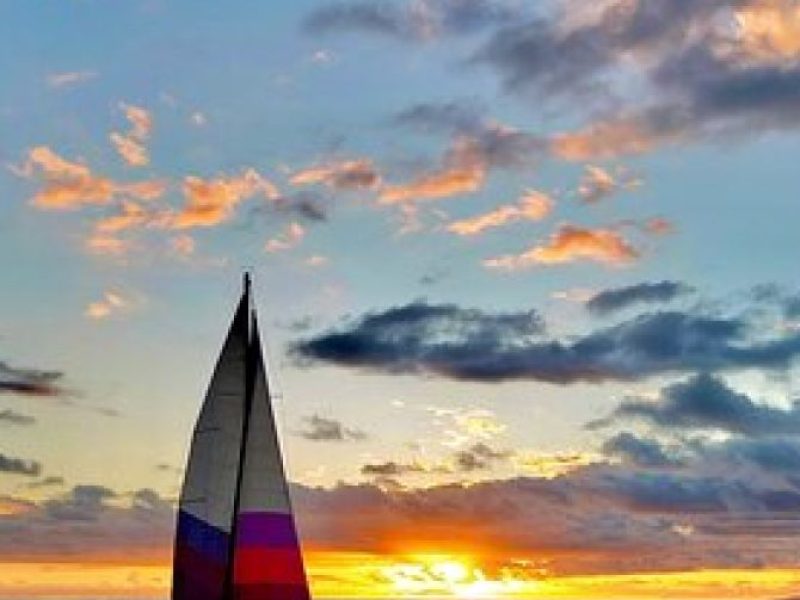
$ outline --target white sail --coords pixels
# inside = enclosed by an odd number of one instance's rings
[[[231,535],[234,519],[236,490],[239,468],[247,390],[247,367],[249,348],[249,293],[246,288],[241,300],[214,372],[194,431],[186,473],[180,499],[174,561],[173,596],[174,600],[223,600],[230,570]]]
[[[289,493],[268,386],[257,325],[254,318],[252,345],[253,373],[254,378],[247,422],[235,534],[234,573],[234,598],[246,598],[250,600],[308,600],[309,595],[298,538],[291,508]]]

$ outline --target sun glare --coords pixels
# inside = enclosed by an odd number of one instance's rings
[[[382,575],[390,581],[396,593],[406,596],[427,595],[435,594],[466,598],[483,598],[517,594],[524,590],[530,591],[536,582],[516,580],[505,572],[499,577],[490,577],[468,557],[459,557],[440,555],[411,555],[407,560],[382,568]]]

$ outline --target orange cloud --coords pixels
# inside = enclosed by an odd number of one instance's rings
[[[794,0],[758,0],[738,9],[735,16],[738,27],[737,36],[740,49],[744,50],[745,56],[759,61],[780,63],[800,58],[800,5]]]
[[[518,255],[507,255],[485,260],[483,264],[488,268],[508,271],[517,270],[537,265],[549,265],[573,262],[579,260],[587,260],[614,265],[624,265],[639,258],[639,252],[634,248],[617,232],[607,229],[589,229],[564,224],[545,244],[536,246]]]
[[[130,249],[131,244],[128,240],[124,240],[112,235],[94,232],[86,241],[85,246],[87,251],[95,255],[114,256],[120,256],[126,253]]]
[[[530,190],[515,204],[509,204],[503,205],[492,211],[474,217],[453,222],[447,226],[447,231],[462,236],[473,236],[481,233],[488,229],[502,226],[514,221],[525,220],[538,221],[544,219],[552,212],[554,204],[553,200],[545,194],[534,190]]]
[[[128,165],[133,166],[144,166],[149,164],[149,155],[145,146],[130,136],[123,135],[116,132],[112,132],[109,137],[110,140],[119,154]]]
[[[103,218],[97,221],[95,225],[95,231],[99,233],[108,234],[115,233],[145,224],[148,219],[148,214],[139,204],[129,201],[124,201],[122,205],[122,210],[119,214]]]
[[[290,183],[296,186],[322,184],[334,189],[344,190],[363,189],[374,189],[380,185],[381,179],[370,159],[359,159],[332,163],[313,167],[296,172],[290,179]]]
[[[149,164],[149,154],[144,144],[151,134],[153,127],[153,120],[151,114],[145,109],[137,106],[120,103],[120,106],[131,126],[130,130],[125,135],[114,131],[110,135],[110,140],[120,156],[128,165],[138,167]]]
[[[153,126],[153,119],[150,113],[144,108],[123,103],[120,103],[120,108],[122,109],[132,128],[129,134],[136,139],[143,141],[149,137],[152,132]]]
[[[187,202],[179,213],[165,216],[163,225],[172,229],[187,229],[201,227],[211,227],[231,219],[238,205],[243,201],[259,194],[273,200],[281,197],[276,187],[253,169],[249,169],[237,176],[223,177],[208,180],[193,176],[186,176],[182,189]]]
[[[619,168],[616,174],[597,166],[587,164],[584,174],[577,191],[579,197],[586,203],[594,203],[613,195],[622,190],[630,190],[640,186],[643,182],[627,174]]]
[[[196,242],[191,236],[184,234],[175,237],[170,240],[170,246],[173,252],[177,255],[184,258],[191,256],[196,252]]]
[[[381,192],[379,199],[381,204],[396,204],[425,199],[439,199],[461,194],[472,193],[480,189],[485,181],[488,169],[486,158],[476,140],[465,137],[458,139],[446,158],[442,169],[427,173],[405,184],[386,186]]]
[[[153,200],[164,194],[167,185],[162,181],[152,180],[130,183],[117,182],[105,177],[93,174],[89,167],[83,163],[70,161],[62,157],[46,146],[38,146],[30,150],[23,166],[13,169],[16,174],[27,177],[37,176],[43,180],[43,187],[31,198],[34,205],[45,210],[72,210],[87,205],[99,205],[108,204],[118,196],[135,198],[143,200]]]
[[[288,226],[283,234],[275,238],[271,239],[266,243],[265,248],[267,252],[273,253],[285,251],[296,247],[302,240],[305,236],[305,229],[298,223],[292,221]]]
[[[661,143],[679,135],[677,131],[657,132],[643,119],[628,117],[594,123],[581,130],[557,135],[551,141],[551,151],[557,156],[566,160],[579,161],[614,158],[623,155],[642,154],[650,151]]]
[[[123,310],[129,307],[129,302],[116,292],[104,292],[102,299],[91,303],[86,307],[85,317],[96,320],[100,320],[108,318],[113,314]]]

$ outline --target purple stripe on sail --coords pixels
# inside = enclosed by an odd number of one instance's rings
[[[238,516],[237,545],[246,546],[258,546],[270,548],[278,548],[295,547],[299,546],[293,519],[291,514],[260,512],[262,513],[243,513]]]

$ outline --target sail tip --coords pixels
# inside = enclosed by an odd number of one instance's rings
[[[246,295],[250,294],[252,281],[251,278],[251,274],[249,270],[246,270],[243,274],[243,291]]]

